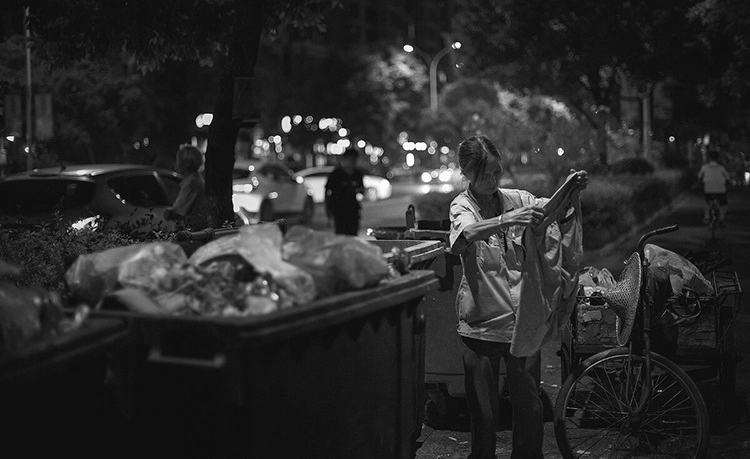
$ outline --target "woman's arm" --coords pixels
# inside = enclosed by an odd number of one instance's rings
[[[509,226],[533,226],[539,223],[542,219],[544,215],[542,208],[535,206],[527,206],[501,214],[500,216],[487,219],[472,224],[466,227],[463,232],[463,236],[469,244],[480,240],[484,240],[503,229]]]

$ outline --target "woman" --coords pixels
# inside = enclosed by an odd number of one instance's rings
[[[542,458],[543,428],[543,410],[536,381],[529,369],[531,361],[539,358],[541,343],[553,315],[549,310],[550,304],[571,295],[575,281],[561,267],[577,239],[570,237],[575,233],[577,190],[584,188],[587,180],[586,171],[573,173],[552,200],[540,199],[525,191],[498,188],[503,171],[499,152],[488,138],[482,136],[466,138],[459,146],[459,167],[469,183],[468,188],[453,200],[450,210],[451,227],[449,243],[451,252],[462,257],[463,275],[457,296],[458,332],[465,346],[463,355],[468,408],[471,418],[472,458],[495,458],[499,395],[498,387],[500,357],[505,360],[511,401],[513,408],[513,458]]]
[[[200,230],[206,227],[208,207],[204,189],[204,181],[199,171],[203,161],[202,153],[197,147],[187,145],[181,145],[176,155],[176,171],[184,176],[180,184],[180,191],[171,208],[166,213],[167,218],[179,220],[183,220],[186,226],[193,230]]]

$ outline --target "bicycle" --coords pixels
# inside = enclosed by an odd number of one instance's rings
[[[716,233],[721,221],[720,218],[720,206],[717,197],[712,197],[709,202],[709,213],[708,230],[712,241],[716,239]]]
[[[644,255],[645,242],[652,237],[678,230],[674,224],[648,233],[639,239],[638,250],[630,256],[617,284],[604,295],[608,304],[621,306],[635,314],[632,325],[638,332],[626,333],[620,347],[604,350],[587,358],[570,373],[564,382],[558,395],[555,408],[555,435],[559,450],[566,459],[579,457],[594,458],[648,457],[703,458],[707,453],[709,441],[708,411],[699,389],[686,372],[669,359],[651,350],[651,306],[645,296],[649,264]]]

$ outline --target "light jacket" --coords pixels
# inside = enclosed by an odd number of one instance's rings
[[[520,357],[532,355],[541,348],[545,336],[554,336],[567,319],[574,305],[578,271],[582,255],[582,235],[577,191],[565,197],[565,204],[559,207],[556,215],[550,215],[548,226],[535,233],[532,229],[520,226],[508,227],[484,240],[468,244],[462,235],[466,227],[481,220],[495,217],[482,208],[468,189],[453,199],[450,210],[451,228],[449,242],[451,252],[462,257],[463,274],[456,298],[457,327],[459,335],[482,340],[511,343],[511,354]],[[537,198],[527,191],[511,189],[498,189],[503,201],[503,213],[529,205],[544,206],[549,200],[545,198]],[[569,216],[561,215],[571,208]]]

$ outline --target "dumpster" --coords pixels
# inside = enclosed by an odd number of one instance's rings
[[[111,392],[106,384],[107,367],[110,356],[126,343],[128,330],[123,319],[88,318],[77,329],[57,335],[50,335],[11,353],[0,353],[0,410],[3,421],[3,451],[10,457],[13,451],[19,457],[40,457],[56,455],[73,454],[77,457],[104,457],[102,448],[115,439],[107,421],[112,419],[113,407]]]
[[[129,324],[133,339],[114,367],[119,411],[125,421],[127,442],[120,443],[126,455],[147,452],[155,457],[256,457],[405,458],[414,456],[418,388],[422,377],[422,347],[425,323],[422,297],[438,285],[433,272],[416,270],[368,289],[352,291],[260,316],[236,318],[148,315],[117,310],[118,304],[104,304],[105,310],[93,312],[99,316],[124,318]]]

